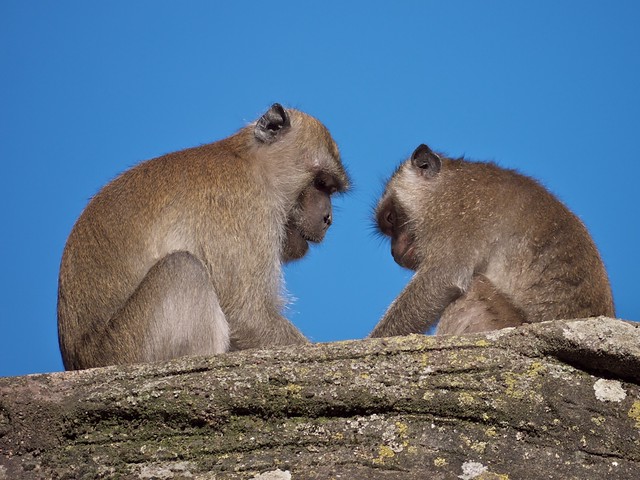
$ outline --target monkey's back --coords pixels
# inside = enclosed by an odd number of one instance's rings
[[[223,271],[227,274],[238,270],[233,260],[242,255],[244,268],[253,270],[249,275],[272,270],[276,259],[260,255],[260,251],[248,253],[238,249],[249,243],[243,240],[247,220],[228,213],[239,201],[255,212],[252,222],[261,222],[269,208],[257,201],[251,204],[251,190],[259,187],[246,168],[236,168],[241,156],[233,153],[240,147],[238,135],[215,143],[173,153],[143,162],[126,171],[102,188],[88,204],[73,227],[63,253],[60,269],[58,307],[58,323],[60,344],[64,359],[78,351],[78,345],[86,335],[95,335],[121,307],[153,265],[167,254],[178,251],[190,252],[208,266],[222,307],[229,298],[242,296],[233,294],[234,282],[217,282],[216,272]],[[265,228],[264,235],[275,235]],[[224,178],[234,178],[234,182],[225,182]],[[236,236],[239,242],[228,241]],[[236,275],[248,275],[239,271]]]
[[[601,315],[614,316],[613,300],[607,274],[599,253],[585,225],[558,199],[535,180],[512,170],[504,169],[490,163],[460,161],[459,168],[462,175],[468,175],[468,203],[475,202],[486,208],[477,227],[490,239],[481,271],[525,313],[529,322],[534,322],[564,318],[576,318]]]

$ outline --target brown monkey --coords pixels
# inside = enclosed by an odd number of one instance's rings
[[[583,223],[550,193],[534,180],[511,170],[501,168],[493,164],[446,158],[435,153],[427,145],[420,145],[408,160],[401,164],[389,181],[376,209],[376,220],[381,233],[391,238],[391,251],[396,263],[417,272],[370,335],[376,337],[422,333],[439,320],[436,334],[457,334],[490,330],[531,322],[602,315],[614,316],[613,300],[607,274],[598,252]]]
[[[321,242],[332,221],[331,195],[347,190],[349,182],[336,145],[326,128],[312,116],[274,104],[259,120],[223,140],[159,157],[139,164],[110,182],[91,200],[73,228],[63,254],[59,276],[58,319],[59,340],[65,369],[77,369],[114,364],[155,361],[191,354],[210,354],[239,349],[307,342],[305,338],[282,314],[282,262],[298,259],[307,254],[308,242]]]

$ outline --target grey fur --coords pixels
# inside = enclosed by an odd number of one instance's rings
[[[377,208],[377,221],[382,232],[392,238],[392,252],[397,262],[416,271],[415,275],[391,306],[370,335],[374,337],[422,333],[440,320],[436,333],[469,333],[555,319],[581,318],[600,315],[615,316],[611,291],[606,271],[596,247],[583,223],[556,198],[533,179],[494,164],[447,158],[436,154],[431,163],[437,166],[437,159],[442,160],[438,172],[420,170],[420,165],[430,164],[424,158],[416,163],[414,156],[427,157],[432,150],[422,144],[397,170],[388,183]]]

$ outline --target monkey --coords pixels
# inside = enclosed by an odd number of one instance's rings
[[[416,272],[371,332],[370,338],[422,333],[437,324],[435,335],[475,333],[547,320],[615,315],[613,299],[606,270],[596,247],[585,226],[565,205],[534,179],[492,163],[449,158],[422,144],[396,170],[387,183],[375,209],[375,222],[380,233],[391,240],[391,252],[396,264]]]
[[[225,139],[144,161],[114,178],[91,199],[73,227],[64,248],[59,273],[58,302],[58,338],[65,369],[72,370],[110,365],[161,361],[187,355],[208,355],[243,349],[307,343],[305,336],[282,314],[284,294],[282,264],[304,258],[311,243],[320,244],[332,222],[332,196],[347,191],[351,183],[336,144],[326,127],[319,120],[298,110],[286,109],[276,102],[260,118]]]

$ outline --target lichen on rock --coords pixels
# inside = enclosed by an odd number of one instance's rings
[[[468,336],[434,337],[416,335],[238,352],[210,357],[187,357],[159,364],[121,366],[83,371],[0,379],[0,479],[167,478],[281,480],[347,478],[351,479],[550,478],[636,478],[640,463],[640,328],[636,324],[605,318],[550,322]]]

